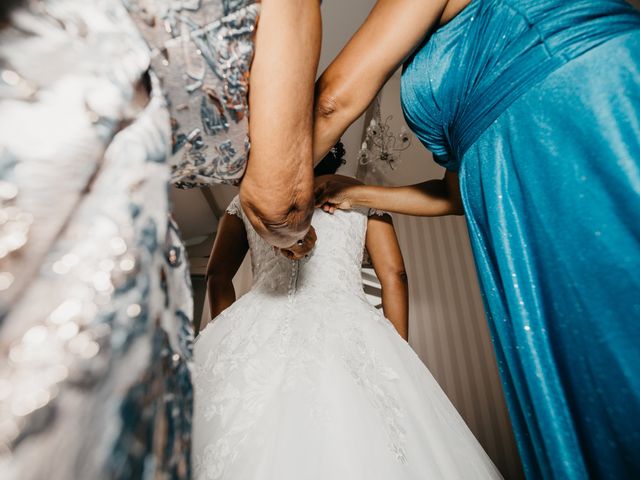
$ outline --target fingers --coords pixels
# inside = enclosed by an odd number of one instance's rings
[[[333,214],[335,211],[335,206],[332,202],[333,198],[332,197],[331,190],[326,187],[331,182],[325,182],[325,183],[317,187],[314,192],[315,196],[315,207],[320,208],[324,211]]]
[[[329,180],[316,188],[314,192],[315,194],[315,206],[328,213],[333,214],[339,209],[343,209],[347,210],[352,208],[351,200],[349,198],[349,189],[352,184],[344,182]]]
[[[281,253],[287,258],[291,260],[299,260],[303,258],[308,255],[310,251],[314,248],[317,238],[317,236],[314,228],[312,226],[303,239],[298,243],[290,247],[285,249],[281,249]]]
[[[320,207],[325,203],[327,199],[326,190],[326,183],[325,183],[315,188],[314,192],[315,202],[315,207],[319,208]]]
[[[315,207],[320,207],[325,204],[333,204],[336,200],[336,196],[340,193],[342,185],[335,181],[329,180],[320,185],[314,190],[315,202]]]
[[[328,212],[326,213],[334,214],[339,208],[337,205],[329,203],[324,203],[321,207],[323,211]]]

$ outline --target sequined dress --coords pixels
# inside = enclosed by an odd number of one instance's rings
[[[407,63],[402,78],[403,105],[410,125],[445,168],[458,172],[473,249],[515,434],[528,479],[640,478],[640,274],[640,14],[623,0],[473,0],[462,13],[430,36]]]
[[[150,63],[149,50],[118,0],[50,0],[30,2],[12,13],[11,21],[0,30],[0,477],[4,480],[59,480],[84,479],[189,478],[192,395],[190,370],[191,346],[191,296],[186,258],[175,226],[169,221],[167,187],[170,176],[167,161],[171,143],[170,123],[165,99],[154,76],[147,73]]]
[[[171,175],[173,183],[180,188],[202,187],[216,183],[238,184],[245,172],[249,151],[248,126],[248,102],[249,72],[254,53],[254,35],[260,11],[259,0],[126,0],[126,5],[151,48],[151,66],[158,77],[168,100],[172,133]]]
[[[367,224],[366,210],[340,211],[332,215],[316,209],[312,222],[319,237],[311,256],[300,262],[289,261],[264,242],[247,221],[236,196],[227,212],[243,219],[249,241],[253,271],[253,288],[204,329],[195,344],[194,472],[196,480],[300,480],[351,480],[498,479],[499,473],[428,370],[387,319],[366,300],[362,284],[361,267]]]

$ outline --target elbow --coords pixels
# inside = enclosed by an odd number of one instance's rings
[[[296,202],[292,201],[282,209],[277,209],[260,215],[261,222],[269,232],[271,234],[276,237],[282,237],[284,243],[283,247],[290,246],[307,232],[311,223],[312,210],[308,206],[307,202]]]
[[[309,179],[298,176],[285,181],[281,179],[274,185],[259,185],[252,180],[244,179],[240,189],[240,198],[243,209],[255,230],[270,244],[279,248],[288,248],[305,235],[309,229],[314,208],[314,201],[312,176],[309,172]]]
[[[446,198],[448,202],[449,215],[464,216],[465,214],[464,205],[459,186],[457,173],[454,178],[448,178],[447,175],[451,176],[454,174],[448,173],[442,183]]]
[[[339,110],[339,103],[337,97],[333,94],[327,91],[322,91],[317,95],[317,99],[315,103],[315,110],[316,118],[321,119],[328,119],[334,116]]]
[[[316,89],[315,114],[316,122],[329,121],[338,118],[355,116],[355,111],[354,95],[349,95],[346,88],[341,86],[338,80],[328,81],[321,79]]]
[[[279,248],[288,248],[305,235],[309,229],[313,212],[313,199],[295,198],[276,205],[266,202],[250,202],[242,207],[250,212],[248,216],[256,231],[271,244]]]
[[[378,91],[370,81],[363,81],[361,74],[350,68],[345,70],[341,68],[335,69],[329,68],[320,78],[316,84],[315,95],[315,121],[319,122],[331,120],[332,122],[342,126],[350,124],[358,118],[370,105]]]

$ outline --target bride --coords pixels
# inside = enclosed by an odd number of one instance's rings
[[[231,203],[220,224],[209,267],[212,314],[220,313],[200,334],[195,345],[194,467],[196,480],[404,480],[494,479],[502,477],[448,399],[405,340],[407,310],[406,287],[394,287],[383,273],[387,270],[402,272],[402,260],[393,227],[387,216],[369,216],[366,210],[338,211],[332,215],[316,209],[312,222],[317,235],[316,248],[300,261],[288,259],[263,241],[247,221],[237,196]],[[367,302],[363,289],[360,269],[365,245],[383,285],[383,309],[389,320]],[[250,292],[236,301],[232,281],[248,249],[252,258],[253,286]],[[333,177],[317,177],[318,184]]]

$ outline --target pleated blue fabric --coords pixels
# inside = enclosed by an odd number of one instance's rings
[[[442,166],[458,173],[482,290],[510,412],[528,479],[640,478],[640,353],[640,14],[622,0],[475,0],[452,21],[434,32],[406,63],[402,81],[402,99],[407,121]]]

